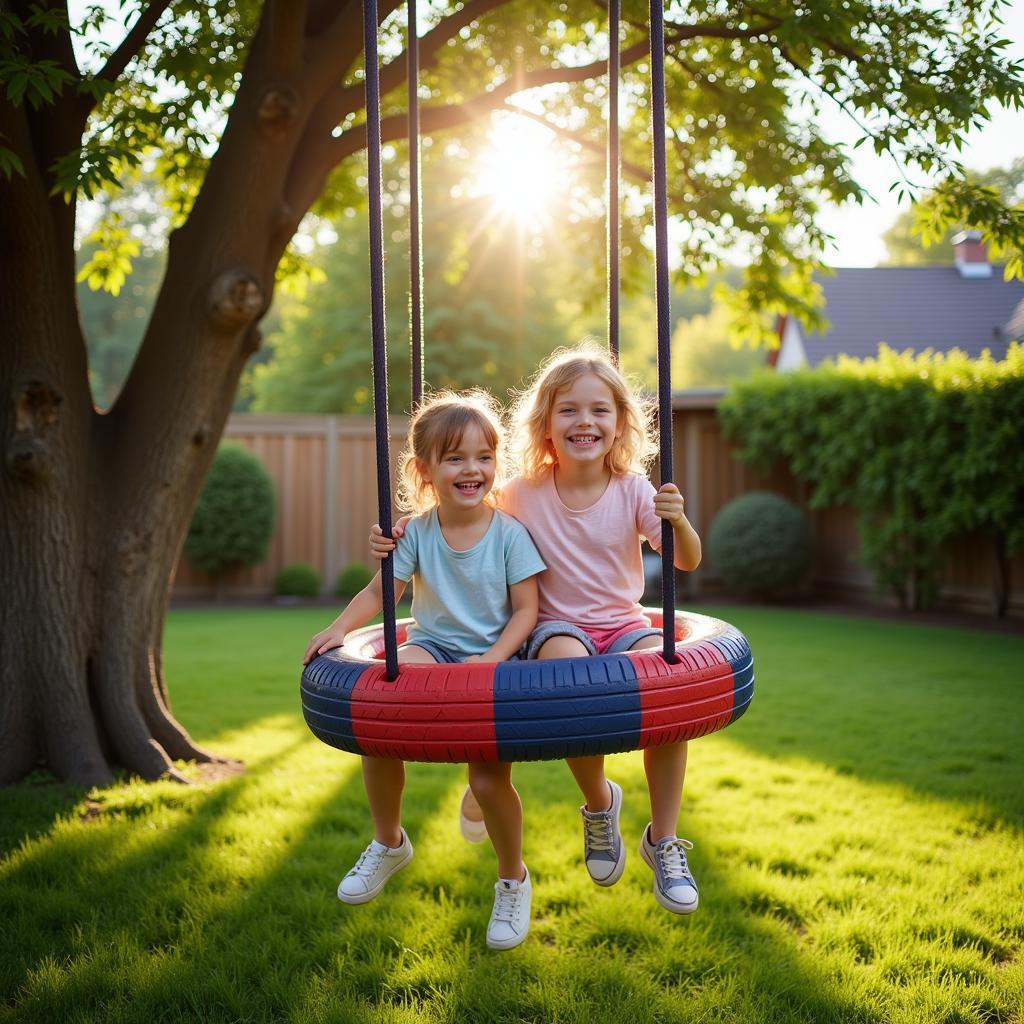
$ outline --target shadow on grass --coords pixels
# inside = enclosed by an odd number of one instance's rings
[[[800,756],[830,766],[837,774],[906,786],[918,792],[965,805],[978,805],[979,827],[1003,823],[1020,830],[1024,825],[1024,791],[1018,783],[1024,775],[1024,708],[1019,680],[1024,679],[1024,640],[1014,637],[790,611],[738,608],[725,611],[748,636],[755,658],[756,696],[745,717],[728,730],[729,737],[759,754],[774,757]]]
[[[527,856],[535,882],[534,925],[526,944],[509,953],[491,953],[483,943],[493,883],[493,855],[487,846],[469,847],[458,838],[455,814],[465,769],[443,765],[409,765],[405,820],[418,855],[377,900],[358,908],[338,904],[333,887],[366,842],[370,824],[355,758],[332,754],[320,762],[337,773],[327,782],[305,739],[282,746],[241,777],[206,792],[179,791],[178,817],[147,839],[150,815],[144,801],[126,806],[116,828],[60,834],[4,875],[0,908],[11,927],[2,956],[3,1004],[26,1021],[78,1020],[111,1022],[145,1020],[344,1022],[405,1020],[525,1022],[661,1022],[711,1019],[863,1024],[879,1019],[863,996],[846,991],[847,976],[805,946],[805,920],[798,906],[736,885],[727,864],[700,863],[702,909],[691,918],[675,918],[656,906],[634,844],[641,825],[639,765],[629,764],[632,808],[623,820],[630,861],[625,878],[612,890],[597,889],[587,880],[581,860],[577,792],[562,763],[517,766],[528,815]]]
[[[484,948],[493,866],[490,850],[458,844],[431,862],[430,852],[450,838],[463,773],[448,766],[410,765],[407,824],[423,853],[372,904],[346,908],[333,897],[337,879],[365,843],[368,822],[355,759],[348,759],[338,785],[322,788],[309,811],[282,822],[265,855],[246,870],[223,862],[222,850],[241,840],[230,823],[257,794],[268,767],[206,794],[172,830],[120,856],[114,835],[85,841],[85,855],[61,846],[29,860],[9,880],[16,890],[48,882],[37,941],[4,958],[21,962],[4,999],[25,1020],[80,1019],[110,1022],[149,1019],[342,1021],[385,1020],[406,1012],[424,1012],[429,1020],[622,1022],[691,1019],[686,1002],[726,989],[761,1018],[796,1001],[789,1021],[868,1020],[827,977],[803,964],[795,946],[731,899],[724,877],[708,873],[711,910],[693,921],[673,918],[657,909],[649,892],[595,890],[588,880],[579,897],[567,899],[555,865],[538,856],[536,933],[518,950],[500,955]],[[572,781],[564,780],[569,800],[534,798],[532,816],[579,854]],[[277,759],[282,769],[301,752],[294,749]],[[666,959],[666,944],[678,948]],[[54,857],[68,868],[57,872]]]
[[[4,872],[0,910],[11,928],[1,946],[0,991],[5,1007],[17,1007],[24,1020],[150,1020],[161,1019],[242,1020],[283,1019],[290,1005],[302,999],[309,974],[332,971],[342,937],[353,922],[359,935],[385,936],[397,932],[404,913],[402,889],[433,887],[414,878],[415,864],[391,885],[397,898],[352,911],[337,902],[333,890],[372,834],[356,758],[337,754],[335,782],[302,774],[297,767],[314,742],[306,736],[253,767],[248,774],[209,790],[138,795],[138,802],[110,811],[116,820],[76,827],[50,837]],[[410,832],[435,815],[451,766],[414,766],[407,789]],[[175,816],[149,838],[154,806],[174,808]]]

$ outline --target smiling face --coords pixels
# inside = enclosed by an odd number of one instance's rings
[[[585,373],[577,378],[571,385],[558,391],[552,406],[546,435],[554,449],[559,465],[575,464],[582,467],[596,463],[603,465],[605,458],[621,432],[616,402],[611,388],[594,373]]]
[[[469,423],[454,444],[419,467],[423,480],[432,486],[439,506],[453,510],[468,510],[480,504],[493,486],[496,469],[496,451],[477,424]]]

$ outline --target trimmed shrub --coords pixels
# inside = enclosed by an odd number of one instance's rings
[[[798,583],[810,565],[812,550],[811,532],[805,515],[799,507],[777,494],[763,491],[753,491],[736,498],[723,507],[713,522],[708,538],[708,554],[713,566],[728,587],[745,595],[765,597],[778,593]]]
[[[363,563],[355,562],[349,565],[338,574],[334,590],[335,595],[341,598],[352,598],[368,585],[373,578],[374,574],[370,568]]]
[[[261,460],[241,444],[225,443],[218,448],[196,507],[184,546],[184,552],[193,564],[217,579],[219,589],[221,576],[226,569],[236,567],[251,567],[264,562],[274,525],[276,503],[273,483]]]
[[[277,574],[274,581],[274,593],[280,596],[311,597],[319,597],[321,586],[321,576],[313,567],[305,563],[294,563],[284,566]]]

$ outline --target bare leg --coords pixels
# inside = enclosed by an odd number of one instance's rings
[[[686,767],[688,745],[685,740],[677,743],[645,748],[644,753],[644,764],[648,785],[652,814],[650,839],[654,844],[664,837],[677,835],[678,822]],[[659,648],[663,645],[660,637],[650,636],[639,641],[629,649],[634,650]]]
[[[576,781],[583,796],[588,811],[605,811],[611,807],[611,795],[604,772],[604,755],[595,755],[586,757],[567,758],[566,762]],[[584,658],[589,656],[589,652],[579,640],[570,636],[554,636],[543,644],[538,653],[538,659],[567,658]]]
[[[584,757],[567,758],[566,763],[570,769],[584,797],[586,810],[590,812],[607,811],[611,806],[611,793],[604,771],[604,754]]]
[[[465,794],[462,804],[462,812],[469,821],[476,822],[484,821],[484,815],[473,791],[471,779],[472,775],[472,768],[471,765],[469,774],[470,780],[469,792]]]
[[[402,795],[405,781],[405,769],[403,760],[363,756],[362,763],[364,785],[374,825],[374,839],[391,848],[399,846],[402,841],[400,828]]]
[[[391,848],[401,845],[401,806],[405,780],[405,769],[403,760],[364,756],[362,762],[364,785],[370,810],[374,823],[374,839]],[[410,644],[399,649],[398,658],[400,663],[432,664],[435,660],[423,649]]]
[[[650,798],[652,818],[650,840],[655,843],[664,837],[677,835],[678,823],[687,758],[688,745],[686,741],[646,748],[644,752],[644,763]]]
[[[499,878],[520,881],[525,878],[525,868],[522,857],[522,844],[523,822],[521,801],[511,781],[511,765],[506,763],[477,762],[469,764],[469,777],[470,785],[482,811],[488,834],[497,856]]]

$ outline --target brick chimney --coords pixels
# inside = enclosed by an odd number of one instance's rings
[[[961,276],[967,278],[986,278],[992,276],[992,267],[988,260],[987,247],[983,241],[980,231],[968,230],[959,233],[953,237],[952,242],[954,250],[955,265]]]

